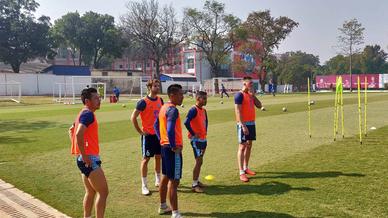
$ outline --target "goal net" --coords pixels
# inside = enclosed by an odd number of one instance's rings
[[[106,99],[106,84],[104,83],[89,83],[83,82],[81,83],[55,83],[53,87],[53,101],[57,102],[58,103],[70,104],[81,103],[81,98],[80,98],[82,90],[86,88],[93,88],[97,89],[98,92],[101,97],[102,101]]]
[[[242,79],[240,78],[223,78],[219,77],[217,78],[213,78],[209,80],[205,80],[204,83],[204,89],[208,94],[210,96],[215,96],[216,94],[220,94],[221,92],[222,85],[224,86],[227,92],[232,92],[230,93],[236,92],[241,89],[242,83]]]
[[[1,83],[0,84],[0,101],[12,101],[18,103],[22,102],[21,101],[21,84],[20,82],[10,81],[11,82]]]
[[[73,102],[76,102],[79,98],[82,88],[77,87],[77,84],[104,84],[104,100],[109,101],[111,96],[115,96],[114,89],[119,90],[119,101],[123,101],[136,100],[142,98],[145,93],[146,95],[146,82],[149,78],[144,77],[126,76],[73,76],[71,82],[72,86],[73,86],[72,90],[72,94]],[[82,87],[85,88],[85,86]]]

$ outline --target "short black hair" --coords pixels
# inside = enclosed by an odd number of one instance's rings
[[[83,88],[81,95],[81,99],[84,105],[85,105],[85,103],[86,99],[87,99],[91,100],[92,94],[93,93],[97,93],[97,90],[94,88],[85,88],[84,90]]]
[[[177,94],[181,89],[182,91],[182,86],[178,84],[173,84],[169,86],[167,90],[168,97],[169,96],[170,96],[174,94]]]
[[[196,98],[206,97],[207,96],[207,92],[203,91],[198,91],[195,96],[196,96]]]
[[[248,80],[252,80],[252,77],[248,76],[246,76],[242,79],[245,81]]]

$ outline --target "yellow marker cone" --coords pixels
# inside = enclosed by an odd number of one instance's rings
[[[204,177],[206,178],[205,179],[209,181],[213,180],[216,178],[212,175],[208,175]]]

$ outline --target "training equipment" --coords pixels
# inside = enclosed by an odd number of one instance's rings
[[[106,84],[104,83],[94,83],[82,82],[80,83],[54,83],[53,90],[53,101],[58,102],[56,103],[70,104],[81,103],[80,94],[81,96],[81,91],[86,88],[93,88],[97,89],[98,93],[103,101],[104,100],[106,99]]]
[[[242,78],[233,78],[221,77],[217,77],[212,79],[204,81],[204,89],[208,94],[208,96],[215,96],[216,94],[220,94],[222,89],[222,83],[229,95],[234,92],[236,92],[240,90],[242,86]]]
[[[308,76],[307,80],[308,90],[308,132],[310,139],[312,135],[311,134],[311,103],[312,101],[310,99],[310,79]]]
[[[20,103],[21,99],[21,84],[20,82],[10,81],[9,82],[1,83],[0,84],[0,101],[12,101],[18,103]]]
[[[287,108],[285,107],[283,107],[282,110],[283,112],[287,112]]]
[[[208,175],[204,177],[206,178],[205,179],[209,181],[213,180],[216,178],[212,175]]]
[[[365,75],[364,82],[364,87],[365,85],[364,94],[364,134],[366,138],[367,135],[367,95],[368,81],[366,76]]]
[[[343,86],[342,77],[340,76],[338,77],[336,77],[336,89],[334,107],[334,119],[333,136],[334,134],[333,140],[336,141],[336,136],[338,133],[338,124],[339,114],[339,110],[341,110],[341,128],[342,138],[344,138],[344,117],[343,90]]]
[[[361,112],[361,102],[360,85],[360,78],[358,75],[357,80],[357,84],[358,100],[358,105],[359,121],[359,139],[361,145],[362,143],[362,129]]]
[[[374,127],[369,128],[372,130],[376,130],[378,128]]]
[[[81,103],[80,99],[80,95],[82,90],[87,87],[93,87],[97,89],[102,99],[102,100],[106,100],[107,96],[114,95],[113,90],[116,86],[120,91],[120,95],[119,100],[137,100],[143,97],[145,93],[146,87],[146,82],[149,78],[148,77],[130,76],[72,76],[71,81],[61,85],[64,88],[58,88],[58,91],[54,91],[53,93],[59,93],[59,102],[61,102],[61,96],[66,96],[65,99],[67,99],[72,103]],[[55,98],[58,103],[57,98]]]

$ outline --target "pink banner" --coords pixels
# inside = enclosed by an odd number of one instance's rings
[[[358,75],[360,78],[360,82],[361,88],[365,88],[365,78],[367,78],[368,86],[368,88],[373,89],[383,88],[384,87],[379,87],[379,78],[380,80],[379,74],[359,74],[355,75],[352,75],[352,87],[353,89],[357,89],[357,81]],[[319,89],[331,89],[335,88],[336,78],[339,75],[327,75],[323,76],[316,76],[316,87]],[[346,90],[350,88],[350,76],[348,75],[340,75],[342,76],[343,86]]]

